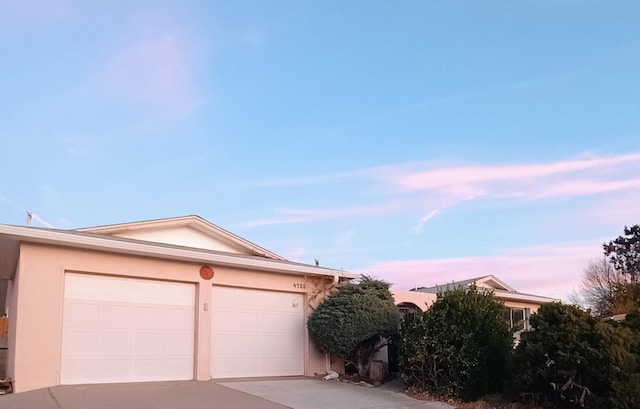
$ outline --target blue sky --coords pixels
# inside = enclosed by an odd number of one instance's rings
[[[493,1],[489,2],[421,1],[392,2],[374,1],[163,1],[109,2],[30,0],[0,3],[0,155],[4,167],[0,181],[0,223],[24,225],[26,209],[35,213],[34,225],[73,228],[195,214],[290,259],[369,274],[394,282],[396,288],[431,285],[492,273],[521,291],[563,298],[578,283],[582,268],[601,255],[600,244],[621,234],[623,226],[640,223],[640,3],[632,1]]]

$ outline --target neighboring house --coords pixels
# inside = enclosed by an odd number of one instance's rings
[[[6,280],[6,311],[8,315],[7,376],[13,379],[16,392],[64,384],[72,384],[249,377],[313,375],[326,372],[331,363],[310,344],[306,329],[309,303],[317,296],[319,283],[332,283],[356,277],[348,272],[292,262],[216,226],[196,216],[183,217],[74,230],[60,230],[19,226],[0,225],[0,281]]]
[[[495,298],[503,302],[506,308],[505,317],[514,333],[529,329],[529,316],[537,311],[542,304],[561,301],[552,298],[518,292],[514,289],[493,275],[489,275],[430,287],[420,287],[407,291],[392,291],[397,306],[405,316],[423,312],[436,300],[438,293],[457,288],[466,289],[473,285],[479,288],[485,288],[492,291]]]

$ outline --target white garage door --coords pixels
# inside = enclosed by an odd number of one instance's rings
[[[194,378],[194,351],[195,285],[180,283],[76,274],[67,273],[65,279],[65,289],[61,373],[61,384],[132,382],[164,380],[189,380]]]
[[[302,294],[223,287],[214,286],[212,290],[211,378],[255,377],[270,376],[292,376],[304,374],[304,336],[305,332],[304,313],[304,298]]]

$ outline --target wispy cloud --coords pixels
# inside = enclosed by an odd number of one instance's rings
[[[90,156],[100,151],[104,147],[104,143],[101,139],[85,136],[65,136],[59,139],[60,143],[62,146],[62,151],[69,156],[79,158]]]
[[[52,21],[60,20],[71,12],[73,3],[69,0],[22,0],[20,1],[8,1],[0,3],[0,21],[7,21],[7,23],[12,25],[17,23],[24,27],[25,22],[29,22],[34,25]]]
[[[373,169],[361,169],[363,170],[358,170],[343,172],[337,172],[311,176],[305,177],[279,178],[259,181],[261,180],[246,183],[245,185],[249,187],[295,187],[309,185],[315,185],[333,182],[339,182],[351,179],[355,180],[365,177],[371,173]]]
[[[443,209],[439,208],[438,208],[431,211],[419,219],[418,224],[414,227],[413,231],[417,233],[421,231],[426,222],[436,216]]]
[[[351,243],[354,238],[356,233],[356,229],[351,228],[343,232],[336,238],[335,243],[337,246],[341,247],[345,245]]]
[[[280,215],[274,218],[262,219],[245,222],[240,224],[241,227],[252,227],[285,224],[302,223],[329,220],[337,219],[347,217],[356,217],[378,215],[393,212],[397,206],[390,204],[381,204],[379,205],[366,205],[341,208],[323,209],[277,209],[274,211]]]
[[[567,243],[557,245],[504,249],[493,255],[473,257],[430,259],[398,260],[376,263],[355,271],[364,274],[371,274],[392,282],[397,289],[408,289],[418,286],[428,286],[481,276],[493,274],[521,292],[566,299],[569,292],[578,285],[582,271],[589,260],[600,257],[603,249],[597,244]]]
[[[368,168],[345,172],[295,178],[287,178],[258,182],[256,186],[273,187],[302,186],[326,183],[340,183],[344,190],[356,182],[359,187],[368,186],[370,191],[378,192],[378,196],[372,196],[373,204],[324,209],[275,209],[275,217],[251,221],[241,224],[246,227],[298,223],[354,217],[389,214],[410,209],[422,213],[412,228],[414,233],[420,233],[428,221],[442,214],[444,210],[465,202],[473,201],[510,200],[524,202],[540,201],[563,197],[574,197],[592,195],[601,195],[640,188],[640,178],[633,177],[640,173],[640,153],[631,153],[624,155],[605,156],[585,155],[581,158],[545,163],[533,163],[502,165],[472,165],[466,166],[426,163],[410,163]]]
[[[31,221],[35,221],[39,224],[43,226],[51,228],[55,228],[56,227],[49,223],[33,212],[22,206],[18,204],[4,195],[0,193],[0,202],[3,202],[11,207],[15,210],[24,215],[26,222],[28,219],[28,215],[30,215]]]
[[[640,165],[640,153],[605,157],[594,157],[582,160],[561,161],[549,163],[497,166],[478,166],[452,167],[423,171],[401,173],[397,181],[398,185],[407,190],[413,191],[417,190],[440,189],[463,186],[475,186],[480,187],[484,184],[492,182],[511,181],[530,181],[552,176],[567,174],[573,175],[579,171],[588,170],[610,168],[617,165],[628,163]],[[568,194],[581,194],[579,190],[573,190]],[[589,193],[590,189],[585,192]],[[575,175],[572,179],[576,179]]]
[[[180,117],[193,111],[196,105],[192,61],[189,44],[184,33],[177,30],[173,30],[140,39],[123,47],[114,53],[106,62],[100,76],[103,88],[111,95],[128,103],[141,104],[161,110],[163,114],[173,117]]]

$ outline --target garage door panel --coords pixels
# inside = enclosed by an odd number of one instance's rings
[[[133,346],[133,335],[129,332],[103,332],[97,341],[97,348],[96,355],[98,356],[123,355],[130,354]]]
[[[97,336],[94,332],[80,331],[75,331],[65,334],[65,342],[63,342],[62,354],[68,356],[72,355],[75,356],[85,356],[94,354],[97,349]]]
[[[112,304],[108,305],[101,305],[99,309],[99,326],[106,329],[115,328],[125,328],[129,329],[133,327],[133,311],[128,305],[122,304]]]
[[[185,376],[185,373],[192,372],[193,370],[193,361],[189,359],[183,358],[177,358],[173,359],[169,358],[163,362],[163,372],[169,374],[177,380],[188,380],[193,379],[193,375]]]
[[[259,346],[259,351],[258,351],[261,356],[266,356],[271,355],[280,356],[282,353],[281,343],[278,336],[262,336],[262,342]]]
[[[150,379],[157,376],[163,372],[162,359],[143,359],[137,358],[133,360],[132,367],[132,374],[135,378],[142,379]]]
[[[98,373],[98,361],[95,359],[71,359],[63,362],[62,364],[61,371],[66,374],[67,378],[75,381],[75,383],[82,383],[91,378],[92,374]]]
[[[303,302],[304,298],[301,294],[213,286],[212,299],[211,378],[275,376],[304,375],[304,350],[305,332]]]
[[[217,357],[234,356],[236,353],[236,349],[235,336],[231,334],[226,334],[220,333],[215,336],[212,340],[212,350],[217,352]],[[214,357],[216,354],[212,354]]]
[[[281,361],[283,365],[283,373],[300,372],[304,372],[304,365],[303,360],[298,356],[293,357],[284,357]]]
[[[65,325],[68,327],[80,327],[84,328],[86,327],[97,328],[99,325],[99,307],[96,303],[81,301],[69,301],[65,303]]]
[[[194,325],[194,314],[193,308],[183,307],[169,307],[164,309],[164,325],[173,328],[177,331],[191,331]]]
[[[160,330],[164,325],[164,311],[163,307],[159,305],[143,306],[137,305],[133,310],[135,326],[142,330]]]
[[[61,384],[193,379],[194,358],[195,286],[191,284],[152,281],[148,280],[74,274],[66,275],[61,374]],[[191,305],[185,306],[185,293],[190,293]],[[168,304],[157,304],[163,298],[172,299]],[[166,296],[173,293],[177,294],[173,297]],[[145,287],[150,291],[145,294]]]
[[[189,342],[193,342],[193,335],[188,333],[183,334],[174,334],[166,335],[163,339],[163,352],[169,354],[184,354],[184,345]]]
[[[111,379],[111,380],[122,379],[130,378],[130,360],[126,358],[110,358],[106,359],[98,360],[98,372],[97,370],[98,378],[95,380],[101,381]]]
[[[298,336],[283,336],[279,338],[281,350],[282,354],[286,356],[302,356],[304,351],[303,342],[302,338]]]
[[[232,332],[235,331],[236,326],[239,321],[236,312],[229,310],[213,310],[216,311],[212,319],[212,325],[215,325],[219,333],[230,331]]]
[[[138,332],[134,334],[133,345],[133,352],[135,356],[153,355],[163,353],[163,346],[161,337],[159,337],[157,332],[143,333]]]

